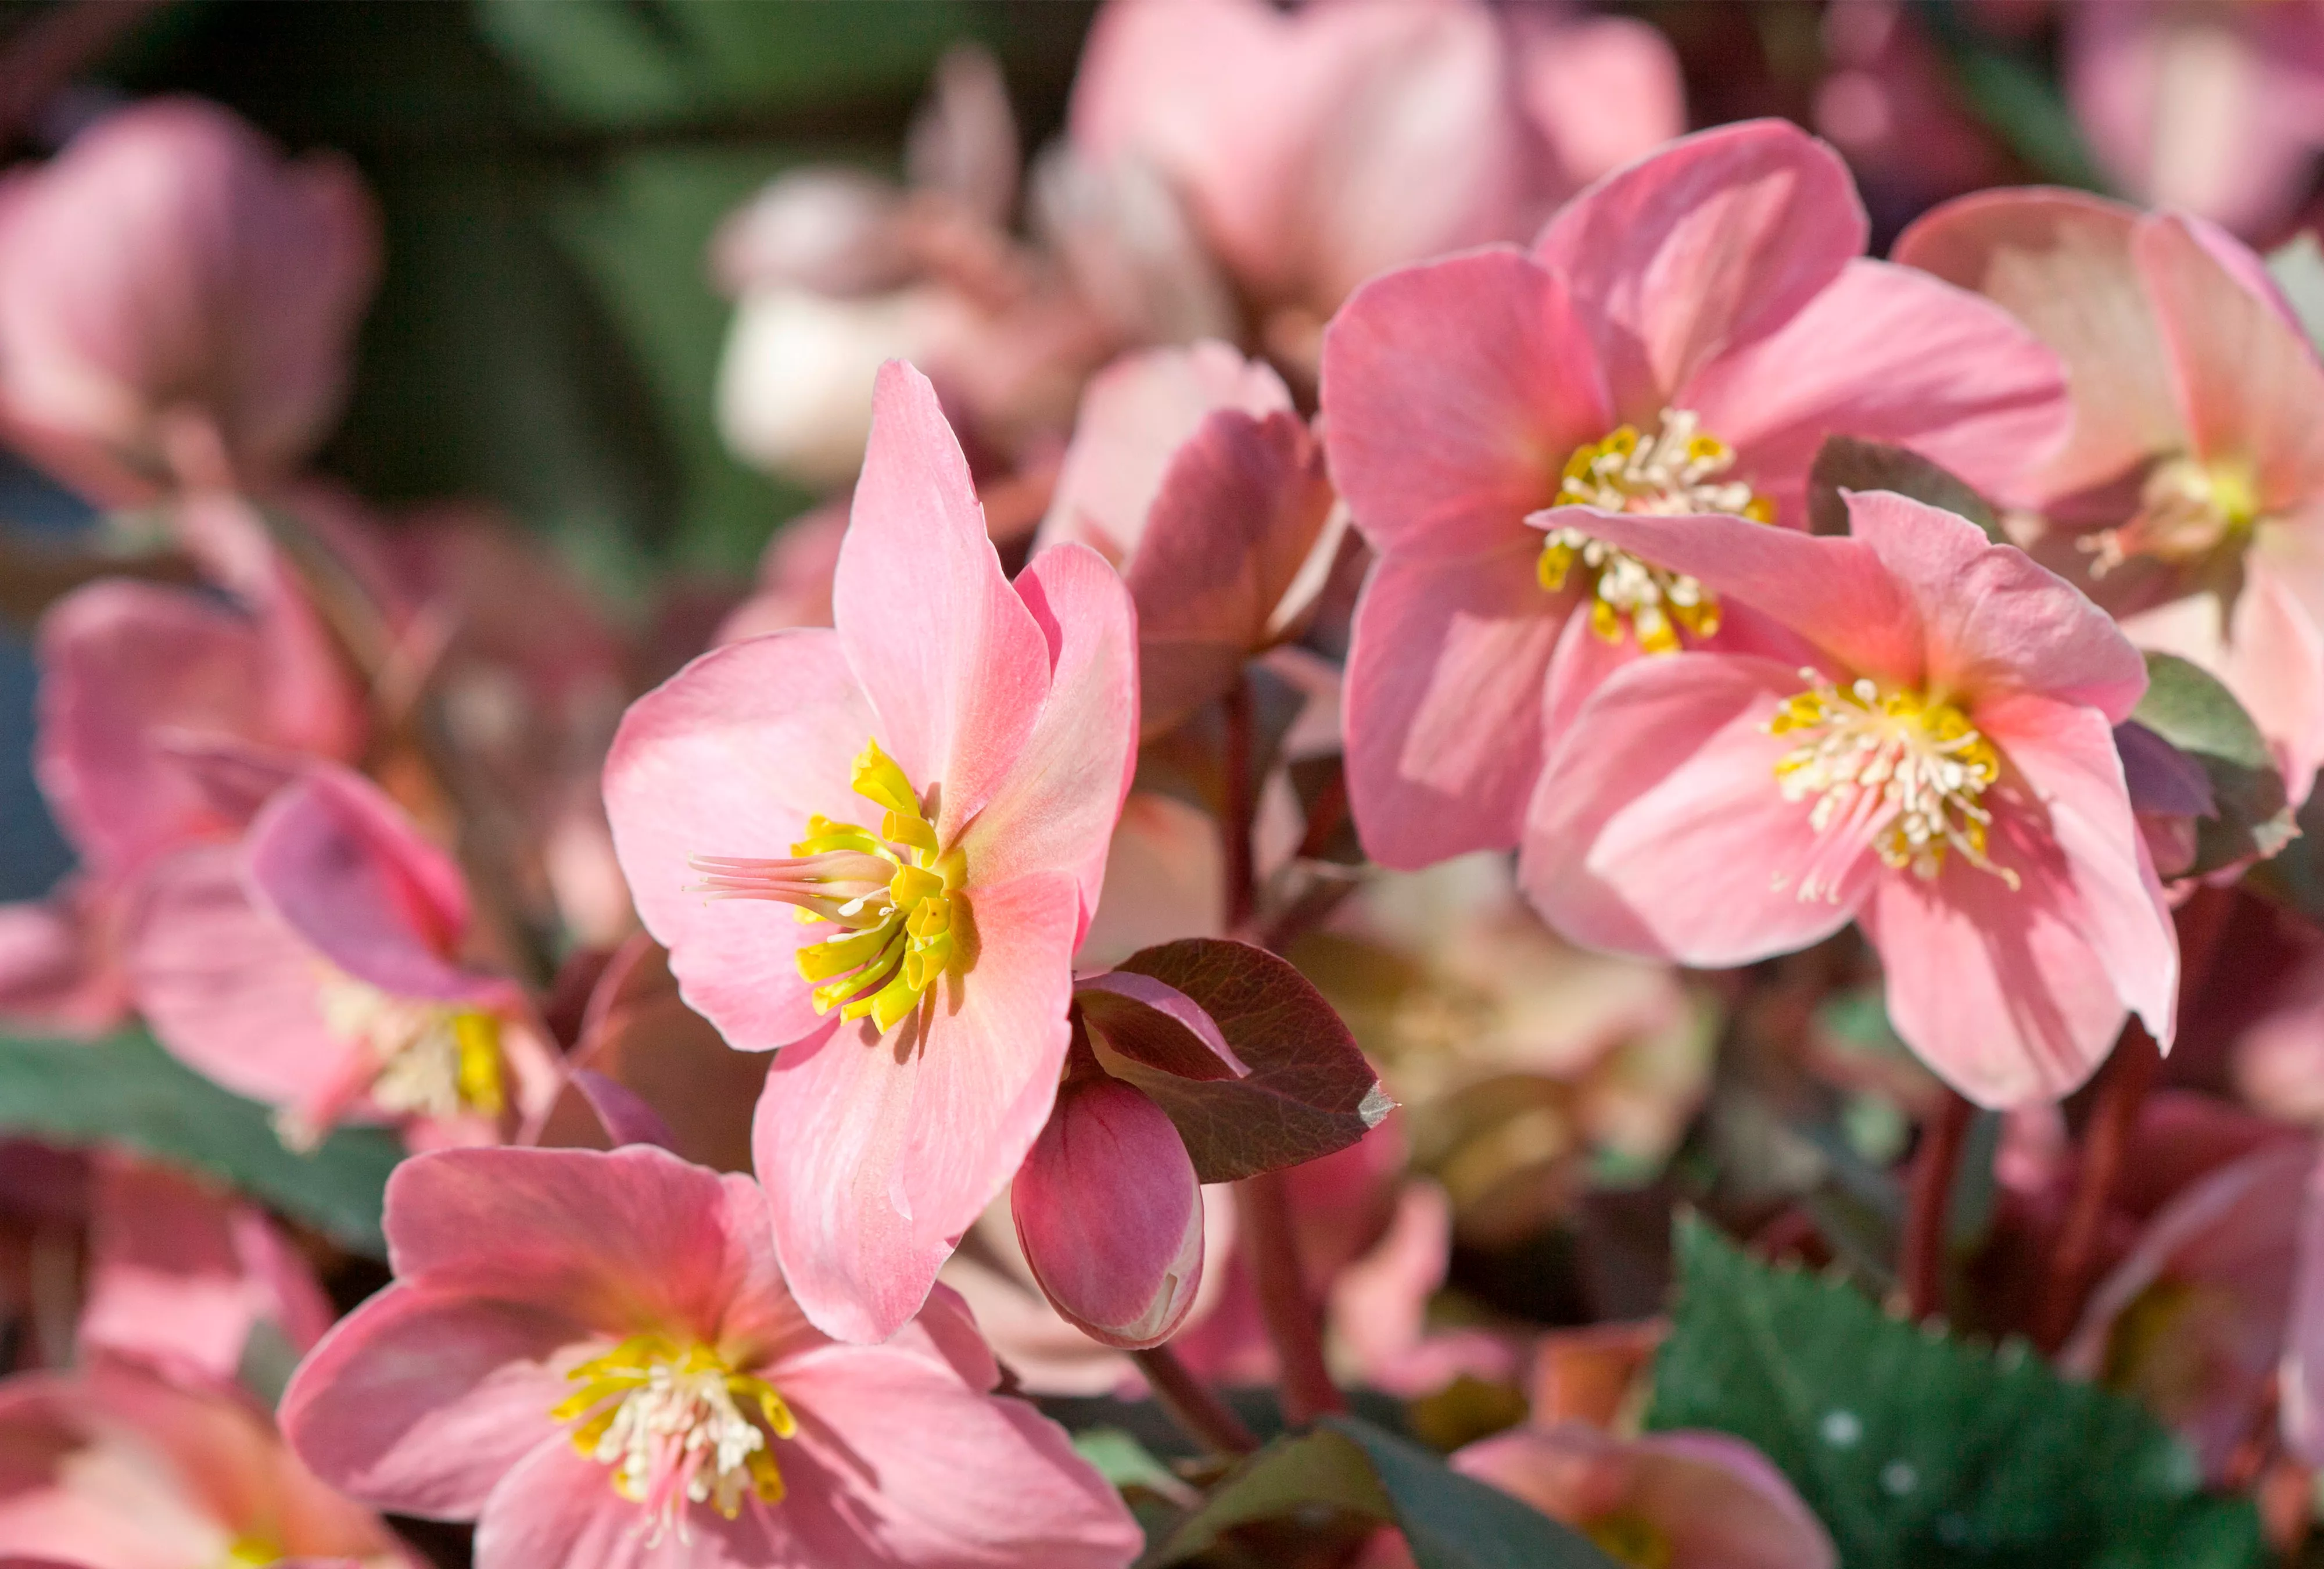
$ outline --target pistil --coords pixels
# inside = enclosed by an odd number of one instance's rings
[[[2134,558],[2144,557],[2174,566],[2190,565],[2246,540],[2259,520],[2261,506],[2256,479],[2248,464],[2233,462],[2206,463],[2187,455],[2157,465],[2142,486],[2140,510],[2127,523],[2085,537],[2080,545],[2093,557],[2092,574],[2101,577]]]

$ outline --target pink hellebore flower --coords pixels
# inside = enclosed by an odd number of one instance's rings
[[[1148,734],[1166,732],[1234,682],[1247,659],[1296,633],[1322,586],[1342,531],[1327,526],[1335,501],[1317,445],[1277,372],[1216,341],[1151,351],[1120,359],[1090,382],[1036,548],[1077,539],[1112,560],[1123,573],[1138,612],[1142,714]]]
[[[780,1048],[760,1104],[755,1149],[786,1274],[811,1321],[844,1339],[883,1340],[914,1314],[954,1243],[1010,1179],[1047,1121],[1068,1050],[1072,956],[1097,902],[1110,837],[1132,767],[1138,708],[1132,610],[1120,579],[1093,551],[1069,545],[1044,552],[1012,586],[990,544],[964,460],[925,377],[898,363],[881,373],[873,430],[834,586],[835,630],[787,631],[712,651],[631,708],[606,763],[604,790],[618,851],[646,927],[667,946],[685,995],[739,1049]]]
[[[956,1297],[939,1292],[884,1345],[835,1343],[807,1323],[770,1251],[767,1200],[748,1177],[721,1176],[642,1145],[612,1151],[469,1149],[410,1160],[390,1178],[385,1221],[397,1281],[341,1323],[296,1374],[282,1403],[284,1429],[302,1458],[355,1495],[405,1514],[475,1520],[478,1569],[650,1565],[673,1569],[800,1569],[832,1564],[1120,1569],[1139,1550],[1139,1534],[1117,1496],[1028,1406],[991,1395],[999,1371]]]
[[[352,337],[379,273],[376,213],[351,165],[332,155],[290,162],[227,110],[193,99],[154,100],[115,113],[81,134],[51,164],[0,182],[0,422],[39,459],[108,502],[128,500],[183,481],[189,435],[221,448],[231,475],[201,475],[206,482],[273,478],[303,459],[326,432],[345,394]]]
[[[2203,664],[2236,692],[2275,751],[2294,803],[2303,799],[2324,754],[2324,453],[2314,434],[2324,419],[2324,366],[2254,254],[2209,224],[2061,191],[2006,191],[1970,196],[1932,211],[1898,239],[1897,259],[1989,296],[2020,318],[2066,360],[2075,395],[2073,436],[2030,488],[2057,537],[2035,549],[2120,617],[2134,642]]]
[[[285,1142],[307,1148],[347,1117],[409,1120],[422,1140],[492,1140],[553,1092],[555,1069],[521,989],[506,978],[466,970],[458,962],[471,918],[466,883],[451,857],[431,844],[379,789],[348,770],[315,764],[271,797],[240,843],[196,846],[170,859],[152,872],[131,924],[130,965],[140,1004],[164,1047],[228,1089],[277,1105]]]
[[[2324,5],[2314,0],[2252,4],[2245,0],[2108,0],[2065,6],[2066,82],[2074,110],[2098,161],[2116,182],[2144,201],[2184,209],[2255,237],[2291,217],[2308,192],[2318,152],[2324,148]]]
[[[1729,967],[1808,946],[1857,919],[1886,965],[1887,1011],[1902,1038],[1963,1094],[1991,1107],[2062,1096],[2089,1076],[2134,1009],[2165,1050],[2173,1038],[2178,955],[2174,929],[2133,817],[2111,732],[2144,694],[2144,663],[2112,622],[2070,585],[1957,516],[1886,492],[1849,495],[1851,538],[1813,538],[1723,516],[1590,519],[1597,536],[1749,605],[1804,640],[1789,656],[1708,651],[1630,664],[1595,689],[1558,742],[1529,812],[1519,876],[1545,918],[1575,941],[1706,967]]]
[[[74,1375],[23,1374],[0,1387],[0,1554],[52,1559],[85,1569],[205,1569],[313,1559],[378,1569],[419,1569],[419,1564],[374,1515],[318,1481],[286,1448],[264,1416],[234,1395],[183,1389],[128,1364],[101,1361]]]
[[[1905,270],[1861,258],[1868,222],[1838,155],[1787,124],[1761,120],[1692,135],[1599,182],[1554,217],[1530,252],[1480,250],[1376,278],[1351,299],[1325,337],[1322,399],[1332,474],[1378,556],[1356,614],[1346,698],[1349,782],[1357,826],[1374,860],[1408,870],[1470,850],[1516,844],[1527,799],[1569,712],[1544,703],[1544,678],[1554,660],[1599,671],[1637,651],[1669,651],[1715,634],[1721,609],[1699,581],[1613,547],[1593,520],[1629,513],[1727,512],[1785,528],[1804,528],[1806,473],[1825,437],[1840,433],[1912,448],[1989,494],[2005,494],[2061,438],[2068,412],[2056,357],[1990,304]],[[1546,534],[1529,514],[1563,505]]]

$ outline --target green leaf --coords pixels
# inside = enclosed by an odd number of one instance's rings
[[[1120,1427],[1098,1427],[1073,1435],[1074,1450],[1118,1491],[1141,1489],[1180,1503],[1190,1503],[1195,1497],[1189,1486],[1141,1444],[1135,1435]]]
[[[1968,518],[1997,542],[2002,539],[1997,516],[1990,505],[1965,482],[1935,463],[1904,448],[1836,434],[1826,438],[1812,463],[1809,477],[1809,508],[1812,532],[1821,535],[1843,535],[1849,532],[1849,519],[1841,490],[1894,492]]]
[[[403,1153],[400,1140],[381,1130],[341,1130],[310,1155],[285,1149],[274,1131],[268,1109],[220,1088],[169,1057],[143,1029],[132,1029],[93,1042],[0,1038],[0,1134],[23,1135],[69,1147],[112,1143],[208,1174],[318,1229],[348,1248],[379,1258],[386,1252],[381,1222],[386,1177]]]
[[[2193,1455],[2135,1403],[2093,1386],[2066,1381],[2019,1345],[1994,1352],[1891,1318],[1850,1287],[1758,1264],[1698,1220],[1685,1220],[1678,1232],[1679,1292],[1671,1335],[1658,1359],[1650,1428],[1713,1428],[1752,1441],[1784,1472],[1832,1533],[1847,1569],[2256,1569],[2266,1561],[2256,1514],[2248,1502],[2205,1497]]]
[[[2198,819],[2197,858],[2190,872],[2201,873],[2250,856],[2273,854],[2296,832],[2284,786],[2264,739],[2243,706],[2221,682],[2202,669],[2175,655],[2146,653],[2149,685],[2131,719],[2195,762],[2209,782],[2217,816]]]
[[[1249,1458],[1219,1484],[1203,1508],[1183,1522],[1144,1562],[1144,1569],[1160,1569],[1205,1552],[1234,1527],[1319,1512],[1337,1512],[1397,1527],[1404,1532],[1419,1569],[1615,1569],[1610,1559],[1579,1535],[1500,1491],[1454,1472],[1434,1454],[1360,1419],[1333,1417],[1308,1433],[1279,1439]]]

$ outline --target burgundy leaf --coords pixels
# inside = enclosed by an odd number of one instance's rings
[[[1208,1013],[1182,992],[1148,974],[1117,969],[1076,981],[1076,995],[1085,1020],[1102,1034],[1113,1051],[1155,1070],[1187,1079],[1204,1080],[1247,1077],[1250,1071],[1235,1054]]]

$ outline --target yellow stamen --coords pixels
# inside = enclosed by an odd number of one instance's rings
[[[567,1379],[581,1387],[549,1412],[552,1421],[575,1425],[571,1439],[578,1454],[614,1467],[611,1483],[622,1497],[648,1505],[657,1518],[655,1538],[673,1525],[684,1537],[686,1503],[708,1503],[729,1519],[738,1517],[745,1491],[768,1504],[780,1502],[786,1490],[769,1440],[796,1436],[797,1420],[775,1388],[758,1374],[736,1370],[721,1352],[704,1343],[650,1332],[634,1336],[568,1371]]]
[[[2262,501],[2256,472],[2249,461],[2225,459],[2205,462],[2187,455],[2159,463],[2148,475],[2142,489],[2139,512],[2126,524],[2084,537],[2080,547],[2094,557],[2092,574],[2100,577],[2136,556],[2174,566],[2193,565],[2218,554],[2241,551],[2262,520]]]
[[[1674,1548],[1666,1534],[1645,1517],[1624,1509],[1606,1515],[1589,1524],[1584,1532],[1591,1541],[1616,1561],[1633,1569],[1670,1569],[1674,1561]]]
[[[506,1107],[501,1019],[492,1012],[423,999],[398,997],[327,967],[319,977],[318,995],[326,1025],[339,1038],[363,1046],[378,1066],[367,1090],[374,1103],[392,1112],[440,1118],[471,1113],[497,1118]]]

